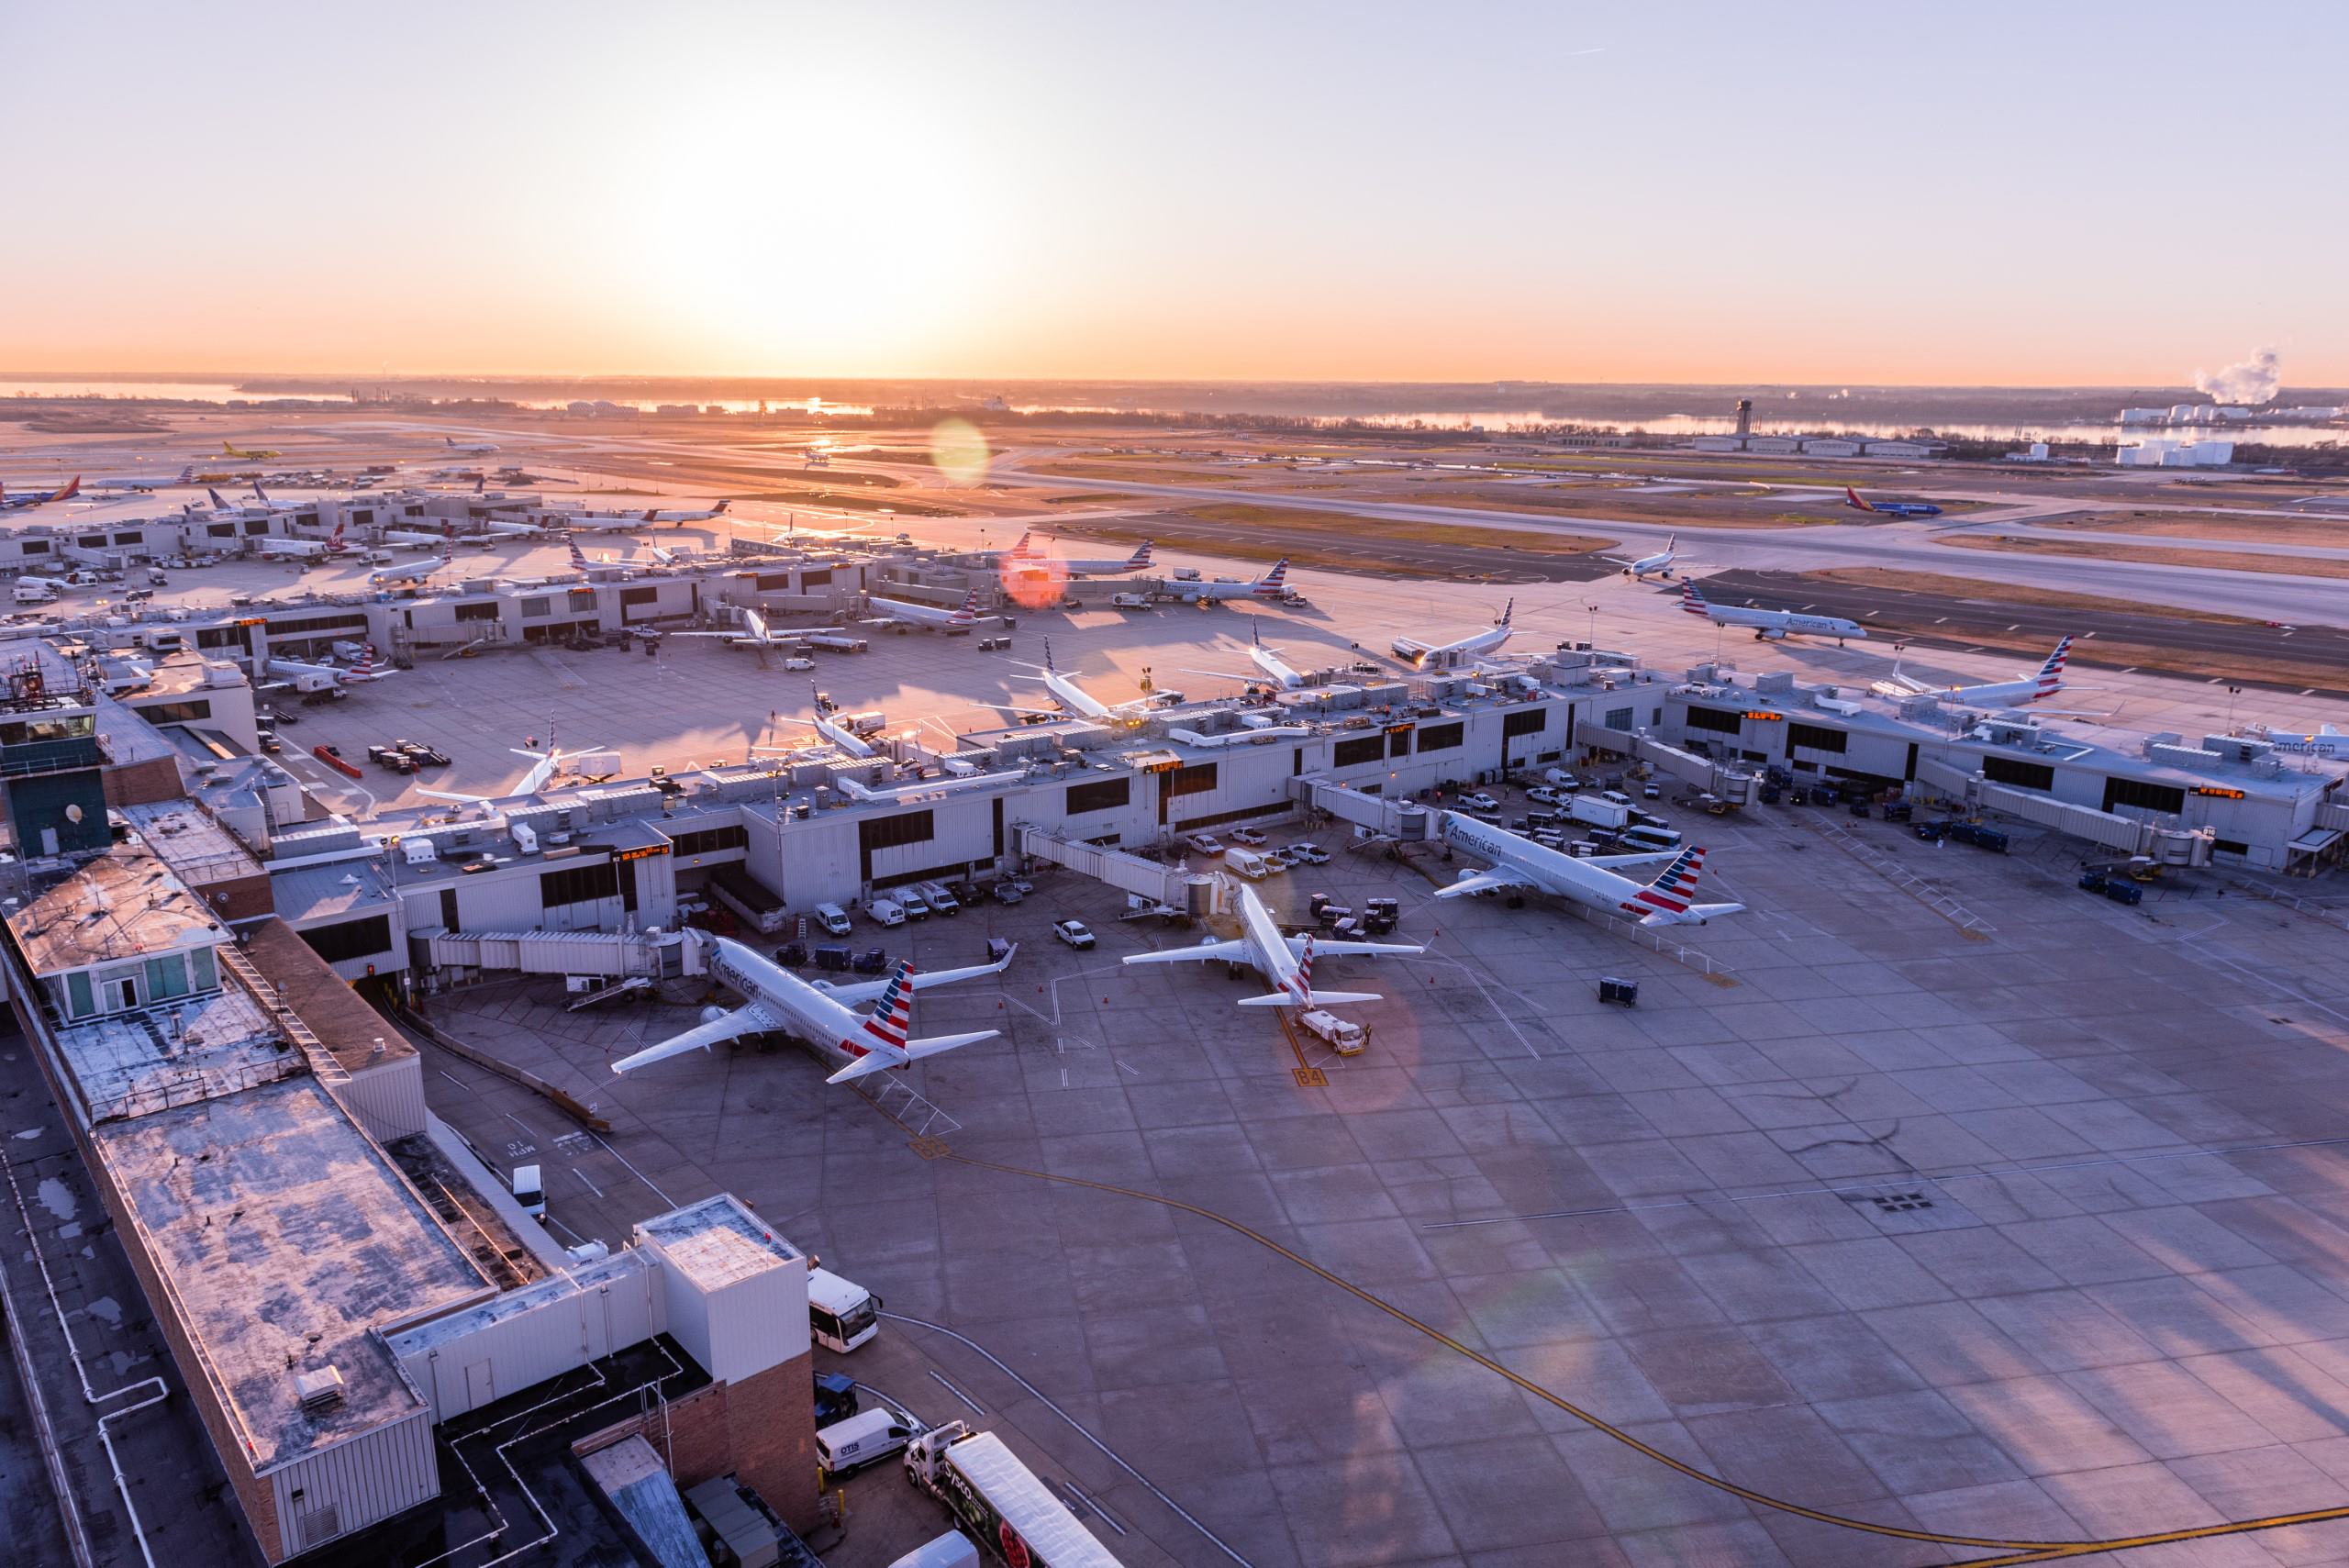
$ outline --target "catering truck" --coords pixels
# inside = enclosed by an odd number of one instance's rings
[[[1598,828],[1620,829],[1630,819],[1630,806],[1592,794],[1576,794],[1566,802],[1566,813],[1575,820]]]
[[[992,1432],[974,1432],[957,1419],[923,1432],[906,1446],[905,1462],[909,1479],[944,1502],[965,1529],[1010,1568],[1122,1568],[1118,1560],[1089,1533],[1052,1492]]]

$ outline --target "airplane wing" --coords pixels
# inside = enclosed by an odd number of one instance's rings
[[[754,1003],[726,1013],[718,1019],[696,1026],[612,1063],[612,1073],[620,1076],[644,1066],[696,1049],[705,1049],[747,1035],[774,1031],[783,1027],[778,1019]]]
[[[1454,882],[1438,889],[1433,895],[1439,899],[1493,890],[1514,887],[1532,887],[1537,885],[1527,878],[1503,868],[1497,867]]]
[[[1668,862],[1677,858],[1682,851],[1676,849],[1656,851],[1613,855],[1583,857],[1580,863],[1609,870],[1621,867],[1651,864]]]
[[[1426,951],[1421,944],[1397,944],[1317,939],[1312,940],[1312,950],[1316,957],[1330,955],[1415,955]],[[1298,936],[1288,939],[1292,953],[1301,955],[1307,940]]]
[[[1183,673],[1230,680],[1254,683],[1263,681],[1267,678],[1259,673],[1254,674],[1190,668],[1185,667]]]
[[[1128,955],[1121,962],[1126,964],[1221,961],[1254,964],[1254,954],[1251,945],[1242,940],[1204,942],[1189,947]]]
[[[934,986],[1000,973],[1007,969],[1016,955],[1019,944],[1013,943],[1001,960],[988,964],[930,972],[917,971],[910,977],[913,989],[918,992]],[[889,981],[885,979],[846,985],[822,987],[829,995],[846,1006],[853,1006],[877,999],[888,988]]]

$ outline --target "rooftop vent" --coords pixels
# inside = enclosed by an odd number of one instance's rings
[[[335,1367],[330,1365],[297,1374],[295,1381],[301,1409],[306,1413],[315,1413],[337,1407],[342,1404],[345,1394],[344,1379]]]

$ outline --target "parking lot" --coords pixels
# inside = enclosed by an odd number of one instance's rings
[[[1913,1534],[2014,1540],[2106,1539],[2332,1504],[2332,1457],[2349,1430],[2349,1236],[2339,1228],[2338,1102],[2349,1019],[2333,928],[2209,879],[2156,884],[2133,909],[2078,891],[2076,861],[2057,842],[2018,834],[2010,855],[1919,840],[1904,828],[1785,806],[1720,821],[1667,808],[1749,913],[1687,932],[1693,965],[1538,904],[1427,897],[1447,868],[1431,850],[1352,851],[1258,885],[1285,914],[1321,889],[1349,903],[1395,895],[1421,958],[1331,961],[1339,982],[1387,998],[1350,1010],[1372,1029],[1361,1057],[1297,1056],[1267,1013],[1231,1005],[1262,986],[1213,965],[1123,968],[1120,956],[1206,934],[1122,918],[1122,895],[1056,870],[1025,901],[852,938],[931,966],[978,962],[991,936],[1021,943],[1002,980],[924,993],[917,1031],[999,1028],[1005,1036],[928,1062],[875,1106],[794,1050],[720,1049],[613,1082],[603,1064],[692,1021],[698,993],[610,1016],[561,1013],[553,982],[507,982],[436,1002],[436,1021],[592,1098],[614,1132],[587,1137],[540,1100],[437,1051],[431,1063],[462,1088],[441,1109],[495,1157],[509,1144],[546,1162],[557,1234],[618,1238],[648,1208],[730,1188],[885,1301],[893,1319],[845,1365],[927,1421],[962,1418],[1006,1433],[1130,1563],[1942,1562],[1989,1553]],[[845,1568],[880,1564],[942,1523],[891,1464],[850,1480]],[[2349,1542],[2332,1523],[2168,1548],[2199,1563],[2327,1561]],[[1079,953],[1046,934],[1056,917],[1086,920],[1101,942]],[[1636,1006],[1602,1004],[1599,976],[1636,979]]]

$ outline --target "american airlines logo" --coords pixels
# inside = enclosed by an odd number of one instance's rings
[[[1490,858],[1502,858],[1505,852],[1498,841],[1489,839],[1463,826],[1460,819],[1455,817],[1453,823],[1452,836],[1457,841]]]

